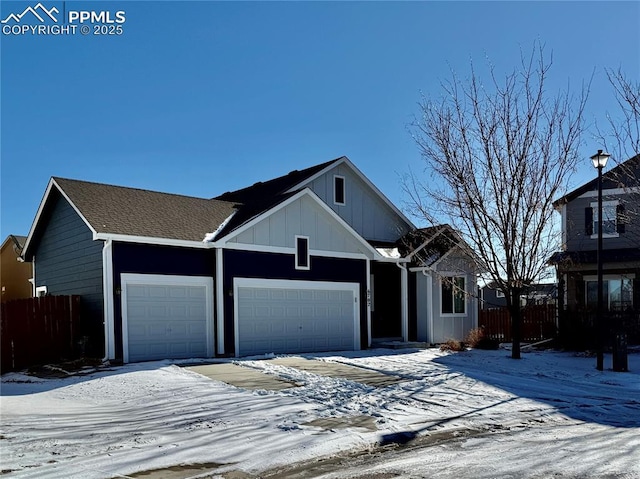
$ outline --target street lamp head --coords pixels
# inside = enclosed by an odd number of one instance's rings
[[[598,153],[592,156],[591,155],[591,160],[594,167],[599,169],[605,167],[608,159],[611,155],[607,153],[602,150],[598,150]]]

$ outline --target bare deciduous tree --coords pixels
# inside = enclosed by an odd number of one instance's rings
[[[607,115],[608,130],[604,132],[597,127],[597,137],[619,163],[640,153],[640,82],[633,83],[620,69],[616,71],[606,70],[607,77],[614,91],[617,107],[615,116]]]
[[[513,339],[512,358],[520,358],[521,293],[528,285],[540,281],[547,273],[547,259],[557,250],[559,233],[554,220],[553,200],[562,195],[580,157],[577,152],[583,126],[582,117],[588,89],[583,87],[576,99],[568,91],[552,95],[546,90],[547,77],[552,61],[545,58],[543,46],[536,45],[530,55],[521,55],[521,68],[505,75],[503,81],[499,81],[492,67],[488,85],[483,84],[472,66],[469,80],[463,82],[454,73],[451,80],[442,84],[444,95],[437,101],[424,97],[420,105],[421,116],[416,119],[412,132],[426,166],[427,180],[411,173],[404,177],[404,189],[410,198],[409,205],[415,214],[433,224],[450,223],[474,250],[487,279],[493,281],[505,296],[512,321]]]
[[[635,222],[640,215],[640,172],[640,100],[640,82],[633,82],[620,70],[606,70],[607,77],[613,89],[616,101],[615,116],[607,114],[607,126],[604,132],[596,125],[596,138],[612,155],[613,162],[619,164],[609,174],[622,188],[626,188],[626,223]],[[633,157],[637,157],[635,161],[625,161]]]

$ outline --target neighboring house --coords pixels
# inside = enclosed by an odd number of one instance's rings
[[[1,301],[4,302],[16,299],[28,298],[33,296],[33,286],[30,280],[32,277],[32,264],[29,262],[23,262],[21,257],[22,249],[27,238],[23,236],[9,235],[2,244],[0,251],[0,262]]]
[[[416,231],[414,225],[345,157],[340,158],[210,199],[204,199],[53,177],[49,182],[24,248],[24,258],[34,261],[35,285],[50,294],[81,294],[87,333],[93,340],[94,351],[124,362],[156,359],[247,355],[362,349],[377,339],[421,340],[435,343],[449,338],[444,333],[463,335],[478,322],[468,295],[460,307],[459,292],[440,288],[440,279],[456,274],[455,286],[462,291],[475,291],[475,272],[469,261],[454,261],[457,256],[469,255],[463,246],[454,247],[437,265],[421,263],[418,255],[404,249],[405,239]],[[461,323],[453,328],[439,327],[439,322]],[[434,265],[439,274],[429,272]]]
[[[640,206],[640,154],[603,174],[603,271],[604,309],[610,312],[635,312],[636,318],[640,302],[640,218],[638,214]],[[563,251],[554,254],[549,262],[556,266],[559,284],[559,303],[568,314],[577,317],[582,313],[595,311],[597,304],[597,247],[598,229],[597,206],[597,178],[558,199],[554,204],[562,216]]]
[[[529,305],[551,304],[555,303],[557,296],[557,288],[556,284],[548,283],[541,283],[528,286],[520,298],[520,303],[522,307]],[[480,288],[480,308],[484,310],[488,309],[505,308],[507,304],[504,293],[492,282]]]

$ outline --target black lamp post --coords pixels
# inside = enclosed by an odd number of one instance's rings
[[[602,371],[604,366],[603,351],[603,283],[602,240],[603,236],[602,231],[602,170],[605,166],[610,155],[599,149],[597,154],[590,157],[594,167],[598,170],[598,210],[597,215],[598,219],[597,242],[597,314],[596,318],[597,326],[597,341],[598,345],[597,350],[597,370]]]

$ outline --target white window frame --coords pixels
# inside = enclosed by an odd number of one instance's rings
[[[467,317],[469,308],[467,304],[467,288],[469,283],[467,275],[464,274],[449,273],[441,275],[439,291],[440,301],[440,315],[443,317]],[[464,281],[464,287],[463,294],[465,295],[463,305],[464,303],[464,312],[459,313],[455,312],[455,296],[454,292],[455,286],[455,278],[462,278]],[[452,313],[447,313],[443,312],[444,300],[442,292],[442,289],[444,281],[453,281],[452,296],[453,305],[452,303]]]
[[[615,211],[614,213],[615,229],[614,233],[603,233],[601,238],[615,238],[621,236],[617,231],[618,225],[617,220],[617,208],[620,203],[618,200],[611,200],[609,201],[602,201],[603,211],[605,207],[613,207]],[[598,227],[597,223],[598,219],[598,202],[591,202],[590,205],[592,209],[593,232],[591,236],[592,239],[598,239]]]
[[[295,270],[311,270],[310,257],[310,244],[308,236],[296,235],[295,238]],[[300,260],[301,260],[299,248],[299,240],[303,240],[306,241],[306,253],[305,264],[301,266]]]
[[[505,298],[505,295],[503,291],[501,290],[495,290],[496,292],[496,298]]]
[[[47,286],[39,286],[35,288],[35,297],[42,297],[47,295],[48,291],[48,290]]]
[[[342,206],[346,205],[346,180],[345,176],[339,175],[333,175],[333,198],[334,204]],[[341,194],[343,201],[341,202],[337,201],[337,197],[338,189],[337,180],[342,179],[342,189]]]

